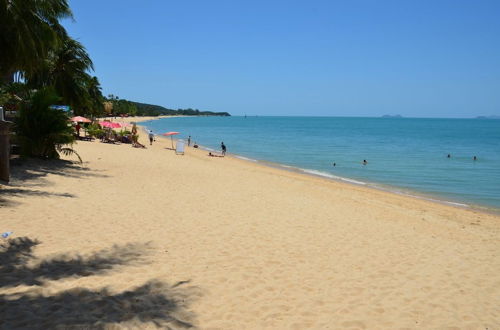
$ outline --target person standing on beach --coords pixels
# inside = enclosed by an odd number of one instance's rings
[[[132,146],[135,147],[138,143],[138,139],[137,128],[136,123],[133,123],[132,130],[131,129],[132,137]]]
[[[221,142],[221,148],[223,157],[226,153],[226,145],[225,147],[224,142]]]
[[[80,136],[80,131],[81,127],[79,123],[77,123],[75,127],[76,132],[78,137]]]
[[[190,146],[191,138],[191,136],[189,135],[187,140],[188,144],[188,146]]]
[[[150,142],[150,144],[151,146],[154,140],[154,134],[152,130],[149,130],[149,134],[148,134]]]

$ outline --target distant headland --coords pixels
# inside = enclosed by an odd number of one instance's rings
[[[120,98],[115,95],[111,94],[106,98],[104,98],[104,111],[109,115],[141,116],[175,116],[232,116],[226,112],[219,112],[207,111],[189,108],[185,109],[171,109],[158,105],[142,103]]]
[[[229,113],[225,112],[199,111],[201,110],[188,108],[186,109],[169,109],[162,106],[142,103],[131,101],[132,104],[136,107],[138,115],[147,116],[173,115],[194,116],[231,116]]]
[[[380,117],[385,118],[403,118],[403,116],[399,114],[393,115],[389,115],[387,114]]]

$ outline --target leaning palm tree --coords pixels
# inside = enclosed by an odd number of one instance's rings
[[[63,18],[71,18],[72,14],[67,0],[0,0],[0,81],[7,82],[11,82],[14,73],[20,71],[29,73],[33,71],[36,67],[40,58],[46,58],[48,52],[56,46],[60,41],[59,36],[64,29],[58,21]]]

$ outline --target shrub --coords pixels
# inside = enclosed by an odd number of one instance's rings
[[[92,137],[100,138],[104,133],[104,130],[97,124],[92,124],[87,127],[87,133]]]
[[[68,117],[64,111],[51,108],[50,106],[58,103],[59,98],[53,88],[48,87],[40,90],[35,93],[30,101],[23,104],[16,122],[16,130],[21,146],[21,155],[51,159],[56,159],[60,158],[59,152],[67,155],[75,153],[81,162],[80,156],[71,148],[71,144],[75,141],[74,131],[69,122]],[[66,145],[70,145],[70,147],[63,147]]]

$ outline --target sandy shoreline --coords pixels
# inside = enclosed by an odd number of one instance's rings
[[[285,166],[279,163],[275,163],[268,161],[262,161],[250,159],[242,156],[227,154],[239,159],[258,163],[262,165],[286,171],[291,171],[303,175],[315,177],[322,179],[355,186],[359,186],[374,190],[395,194],[439,204],[464,209],[471,210],[493,215],[500,216],[500,209],[469,203],[453,201],[448,200],[440,196],[431,196],[415,191],[403,191],[399,188],[395,187],[383,186],[379,184],[368,182],[359,183],[355,180],[341,177],[333,178],[314,173],[300,168]],[[127,117],[124,121],[129,123],[134,122],[139,124],[146,121],[167,118],[182,117],[184,116],[161,116],[157,117]],[[142,125],[138,125],[139,129],[142,131],[143,137],[142,141],[146,142],[147,129]],[[208,152],[209,149],[201,145],[200,144],[200,149]],[[160,138],[167,138],[160,135],[156,136]],[[174,141],[177,140],[174,136]]]
[[[2,240],[1,256],[0,317],[10,326],[41,324],[47,327],[80,325],[99,327],[111,326],[153,328],[157,325],[181,328],[190,325],[205,329],[441,328],[495,328],[500,322],[500,266],[499,247],[500,217],[492,215],[276,169],[230,157],[218,158],[208,157],[206,151],[187,148],[184,157],[168,150],[170,139],[159,139],[150,148],[140,149],[97,142],[79,142],[75,147],[84,160],[83,166],[68,163],[31,161],[13,167],[13,181],[0,189],[0,231],[14,230],[10,247]],[[142,135],[140,140],[143,144],[148,139]]]

